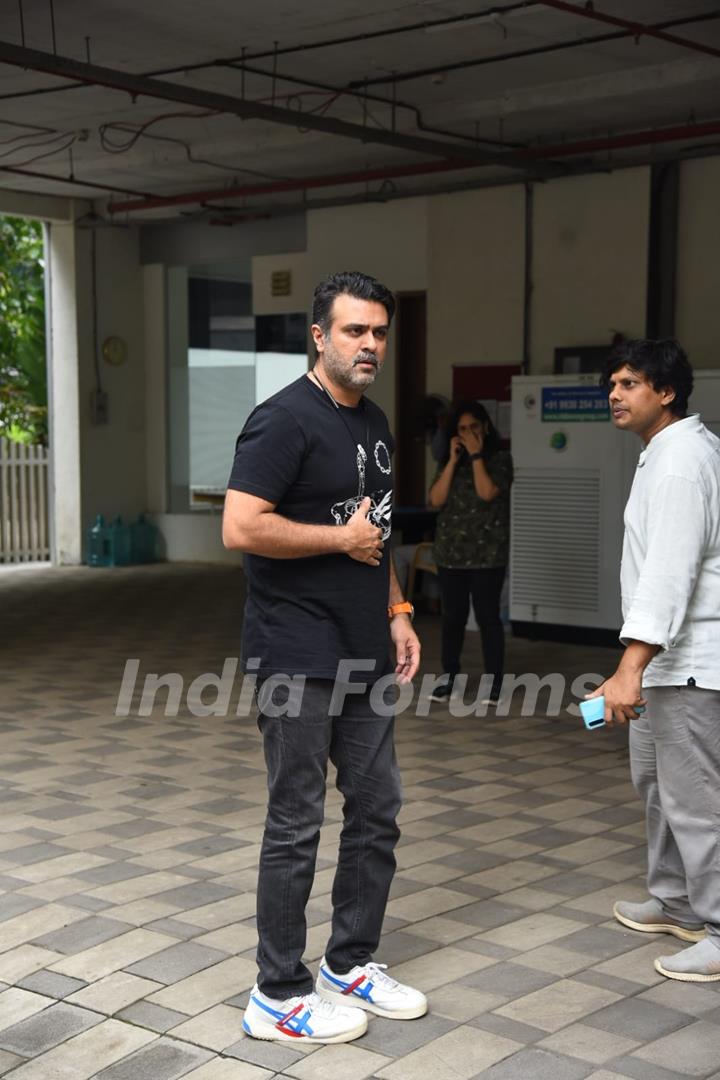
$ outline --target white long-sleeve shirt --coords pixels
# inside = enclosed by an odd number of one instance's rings
[[[625,530],[621,570],[623,621],[620,638],[625,644],[632,639],[662,646],[660,651],[647,667],[643,677],[643,686],[691,685],[720,691],[720,440],[702,424],[699,415],[691,415],[662,429],[641,453],[624,516]]]

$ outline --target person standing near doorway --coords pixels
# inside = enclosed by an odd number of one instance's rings
[[[439,509],[434,550],[442,601],[442,662],[445,679],[431,694],[431,700],[448,702],[451,697],[456,676],[460,671],[462,650],[471,597],[481,636],[485,672],[493,677],[489,695],[480,703],[494,705],[499,702],[504,670],[505,641],[500,612],[500,599],[509,557],[510,515],[510,488],[514,475],[511,454],[501,448],[499,436],[484,406],[476,401],[465,401],[455,406],[449,426],[450,439],[446,459],[441,463],[429,493],[430,506]]]
[[[394,871],[401,789],[393,736],[393,716],[377,715],[369,699],[376,680],[394,671],[399,682],[409,682],[419,668],[420,644],[411,624],[412,609],[400,592],[387,548],[391,527],[393,441],[383,411],[363,395],[382,370],[395,300],[388,289],[366,274],[347,272],[332,275],[315,288],[312,332],[318,357],[312,370],[254,409],[239,437],[225,506],[223,539],[226,546],[244,551],[248,591],[244,617],[242,658],[258,674],[258,715],[268,774],[268,807],[260,861],[257,896],[258,978],[244,1016],[244,1031],[254,1038],[293,1042],[345,1042],[364,1034],[368,1011],[392,1019],[411,1019],[427,1012],[425,995],[394,980],[374,960]],[[337,867],[332,892],[332,930],[316,985],[302,958],[306,942],[306,907],[312,886],[325,796],[328,759],[337,767],[337,784],[345,799]],[[366,683],[339,681],[339,666],[360,671]],[[294,702],[287,684],[291,677],[301,690]],[[274,677],[284,683],[285,693],[273,691]]]

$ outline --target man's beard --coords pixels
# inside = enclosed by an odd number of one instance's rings
[[[374,354],[361,350],[353,359],[350,365],[342,358],[329,340],[325,338],[325,348],[322,354],[322,363],[325,370],[336,384],[350,390],[363,390],[374,382],[377,374],[382,368],[382,362]],[[373,371],[360,370],[358,363],[363,361],[374,365]]]

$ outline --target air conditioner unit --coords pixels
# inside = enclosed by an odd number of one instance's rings
[[[513,624],[540,624],[617,631],[621,624],[619,573],[623,534],[623,514],[642,444],[632,433],[617,431],[611,421],[605,389],[599,387],[597,375],[515,376],[512,381],[512,451],[516,470],[511,502],[510,617]],[[695,390],[689,406],[700,412],[706,425],[720,435],[720,371],[700,371],[695,373]]]

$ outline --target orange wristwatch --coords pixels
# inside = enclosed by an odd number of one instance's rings
[[[401,614],[408,614],[412,620],[414,617],[414,606],[409,602],[406,601],[388,606],[388,616],[390,620],[396,615]]]

